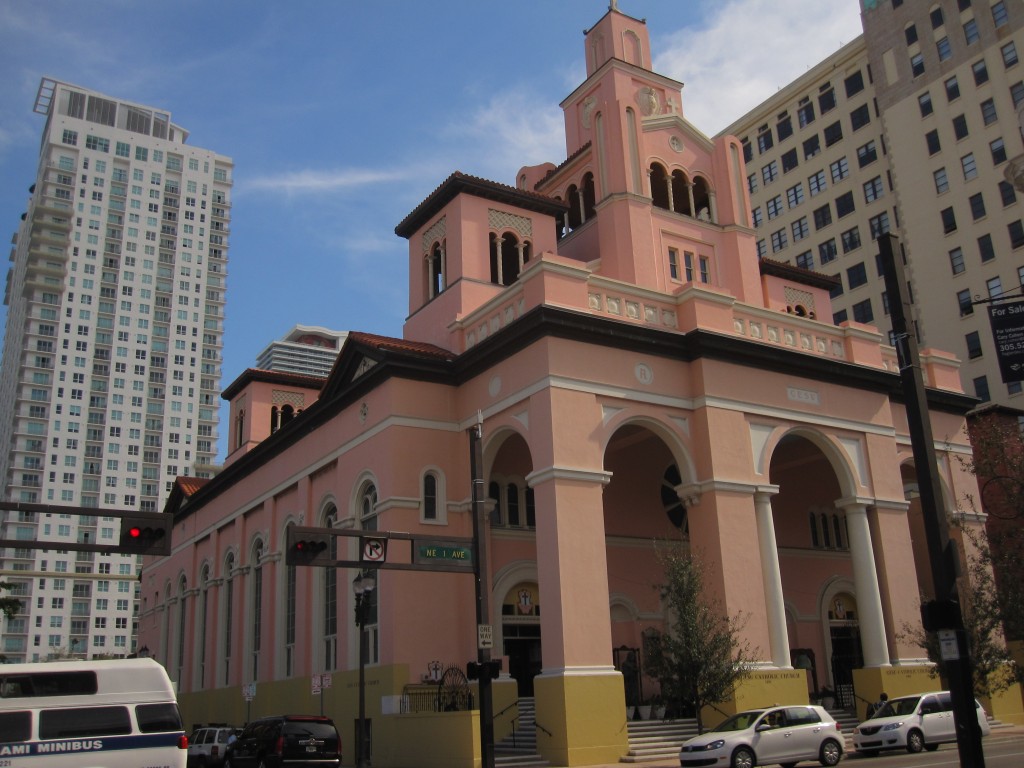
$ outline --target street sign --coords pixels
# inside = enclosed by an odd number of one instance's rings
[[[383,538],[374,538],[366,537],[361,539],[361,559],[363,562],[376,563],[381,563],[386,562],[387,543],[387,539]]]
[[[478,649],[485,650],[493,648],[493,625],[487,624],[478,624]]]
[[[960,657],[959,648],[955,630],[939,630],[937,633],[940,645],[940,656],[943,661],[957,661]]]
[[[419,564],[443,561],[464,564],[469,567],[473,564],[472,547],[467,545],[439,542],[434,542],[427,544],[418,544],[414,551],[414,562]]]

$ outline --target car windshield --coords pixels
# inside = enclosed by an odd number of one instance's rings
[[[915,711],[920,700],[920,696],[910,696],[891,700],[881,707],[878,711],[874,713],[873,718],[877,718],[895,716],[904,716],[912,714]]]
[[[727,732],[743,730],[751,727],[761,714],[763,714],[763,710],[753,710],[739,713],[731,717],[713,729],[714,732]]]

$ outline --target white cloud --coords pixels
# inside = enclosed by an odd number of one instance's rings
[[[849,0],[786,0],[785,4],[767,0],[731,0],[713,5],[703,24],[685,28],[651,45],[656,53],[654,70],[684,82],[683,110],[688,120],[707,135],[714,135],[825,58],[862,33],[858,4]]]
[[[548,97],[525,87],[517,87],[493,94],[486,102],[463,120],[449,125],[446,134],[460,141],[459,167],[467,173],[478,174],[502,183],[513,184],[516,172],[523,166],[551,162],[558,163],[565,158],[565,132],[562,111],[557,105],[552,105]]]
[[[312,170],[307,169],[276,174],[252,177],[243,176],[239,179],[237,188],[243,191],[284,193],[294,195],[350,189],[399,180],[408,177],[407,172],[402,171],[371,169],[342,169]]]

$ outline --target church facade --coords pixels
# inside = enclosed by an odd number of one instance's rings
[[[335,718],[347,746],[352,744],[361,635],[352,620],[355,570],[294,567],[284,562],[288,525],[339,529],[338,559],[359,560],[357,532],[463,539],[473,531],[469,431],[480,426],[486,520],[481,536],[489,568],[482,578],[502,678],[496,684],[496,737],[510,731],[520,699],[534,701],[538,751],[554,765],[613,763],[627,752],[627,707],[653,699],[659,684],[643,671],[645,649],[665,628],[658,550],[681,543],[702,560],[711,595],[729,616],[740,617],[757,665],[723,709],[816,699],[827,688],[851,703],[934,687],[923,650],[908,639],[929,574],[895,349],[875,326],[830,322],[833,278],[757,256],[741,145],[732,136],[711,140],[684,118],[680,83],[652,71],[648,29],[613,6],[585,35],[586,80],[564,100],[567,157],[561,163],[522,168],[512,186],[454,172],[395,228],[409,243],[409,308],[402,339],[351,332],[328,379],[250,369],[223,393],[231,405],[230,453],[222,473],[207,482],[181,479],[167,506],[175,516],[171,555],[145,564],[139,638],[176,678],[183,712],[190,722],[245,719],[279,711],[321,711]],[[409,692],[438,683],[441,671],[476,659],[478,636],[472,576],[380,569],[368,622],[367,706],[375,766],[479,764],[476,713],[409,712]],[[953,356],[926,348],[922,361],[947,513],[978,488],[959,460],[969,455],[964,415],[975,402],[963,394]]]

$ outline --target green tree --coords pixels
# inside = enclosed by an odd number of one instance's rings
[[[663,698],[678,711],[692,710],[696,715],[699,733],[704,731],[702,708],[729,700],[733,696],[736,684],[749,673],[752,663],[749,646],[740,639],[741,622],[726,615],[720,605],[707,597],[703,567],[697,558],[683,550],[682,545],[673,545],[658,554],[665,572],[665,583],[657,586],[667,614],[664,633],[648,649],[647,671],[660,680]]]
[[[21,609],[21,602],[18,598],[9,596],[0,596],[0,613],[2,613],[9,619],[14,617]],[[8,582],[0,582],[0,592],[12,589],[12,584]]]
[[[987,540],[982,542],[975,541],[979,562],[991,570],[993,577],[988,584],[996,586],[988,608],[997,616],[1008,640],[1024,641],[1024,443],[1020,418],[1022,412],[997,406],[989,406],[972,413],[968,426],[972,447],[971,458],[965,462],[966,468],[976,476],[980,493],[978,498],[967,497],[969,507],[987,514],[986,532]],[[1024,673],[1018,668],[1018,676]]]

